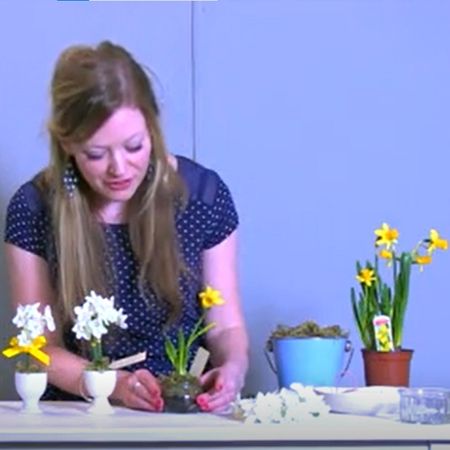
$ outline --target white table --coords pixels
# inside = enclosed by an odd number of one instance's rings
[[[106,448],[110,449],[153,448],[210,448],[214,449],[235,448],[260,449],[289,448],[351,448],[415,449],[450,450],[450,425],[415,425],[401,423],[397,421],[378,418],[333,414],[308,419],[298,425],[249,425],[221,416],[205,414],[182,415],[139,412],[116,406],[112,416],[97,416],[87,413],[88,404],[80,402],[42,402],[42,414],[32,415],[20,413],[20,402],[0,402],[0,448],[54,448],[89,449]]]

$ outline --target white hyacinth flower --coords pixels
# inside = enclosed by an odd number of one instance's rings
[[[312,387],[305,387],[295,382],[289,389],[283,388],[278,391],[266,393],[258,393],[254,399],[248,399],[238,400],[235,404],[235,415],[239,418],[243,419],[247,423],[274,424],[285,423],[298,423],[307,418],[328,414],[330,409],[325,403],[322,396],[316,394]]]
[[[39,301],[38,303],[29,304],[23,305],[19,305],[15,316],[12,321],[17,327],[22,328],[27,325],[30,321],[35,319],[35,318],[40,316],[38,309],[40,305]]]
[[[91,321],[89,325],[90,327],[90,332],[92,336],[98,340],[100,340],[102,336],[106,334],[108,331],[107,327],[106,327],[104,322],[99,318],[97,317]]]
[[[121,307],[118,311],[118,315],[116,320],[116,324],[121,328],[123,329],[127,329],[128,327],[128,325],[126,323],[127,315],[123,313],[123,309]]]
[[[92,291],[85,298],[85,302],[80,306],[75,306],[74,311],[76,316],[76,320],[72,330],[76,335],[76,339],[84,339],[89,341],[92,339],[101,340],[102,336],[106,334],[110,325],[116,325],[123,329],[127,328],[126,320],[128,316],[123,313],[122,308],[118,309],[114,308],[114,297],[105,298]]]
[[[55,327],[54,320],[52,315],[50,306],[47,305],[44,309],[44,313],[39,312],[40,302],[36,302],[32,304],[20,305],[17,308],[16,314],[12,320],[12,323],[23,330],[17,335],[17,338],[20,346],[27,346],[31,345],[33,340],[38,337],[43,335],[46,328],[50,331],[54,331]]]
[[[90,328],[89,327],[87,322],[85,321],[77,321],[73,327],[71,331],[75,332],[76,336],[77,339],[81,339],[90,340],[91,336]]]
[[[30,335],[26,330],[22,330],[17,336],[18,344],[23,347],[27,347],[31,345],[33,339],[32,339]]]
[[[54,319],[52,315],[50,306],[48,305],[46,305],[44,309],[43,320],[45,323],[49,331],[53,332],[56,329]]]
[[[32,339],[33,339],[43,334],[45,328],[45,324],[44,320],[37,320],[34,318],[30,319],[24,327],[24,328],[29,334],[31,338]]]
[[[283,413],[283,405],[281,397],[274,393],[268,393],[266,394],[258,393],[256,397],[255,406],[254,404],[253,412],[259,423],[267,424],[274,423],[279,423],[282,421]]]

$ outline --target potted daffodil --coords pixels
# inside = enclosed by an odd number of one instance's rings
[[[107,399],[114,389],[116,382],[116,371],[109,368],[110,362],[109,358],[104,356],[102,346],[102,337],[107,334],[111,326],[117,326],[123,329],[127,329],[126,316],[121,309],[114,308],[114,297],[105,298],[92,291],[86,296],[83,304],[74,308],[76,319],[72,331],[76,334],[76,338],[86,340],[88,343],[90,356],[90,361],[85,368],[83,378],[88,394],[92,396],[94,400],[89,411],[96,414],[111,414],[113,411]]]
[[[364,265],[357,261],[356,266],[356,279],[359,283],[359,290],[351,289],[351,302],[354,316],[359,333],[364,346],[363,353],[366,381],[367,385],[392,385],[407,386],[409,382],[409,368],[413,350],[403,349],[403,332],[405,316],[408,304],[410,288],[410,277],[413,266],[417,266],[421,272],[425,265],[429,265],[432,261],[436,250],[447,250],[448,242],[440,236],[437,230],[431,229],[428,236],[420,240],[411,251],[399,251],[397,247],[399,235],[399,231],[395,228],[390,227],[387,223],[383,223],[381,227],[375,230],[375,252],[373,261],[367,261]],[[384,375],[392,375],[389,379]],[[387,275],[389,281],[385,281]]]
[[[171,364],[172,370],[169,374],[160,376],[165,407],[165,410],[169,412],[194,412],[198,411],[195,399],[202,391],[198,377],[190,373],[188,365],[192,355],[192,344],[216,325],[213,323],[205,324],[206,312],[212,307],[221,305],[225,303],[219,291],[207,285],[205,289],[200,292],[198,296],[203,311],[200,317],[195,324],[191,332],[187,336],[179,327],[176,339],[172,340],[166,336],[165,345],[165,353]]]
[[[8,358],[18,356],[22,358],[16,365],[15,380],[15,386],[18,393],[23,401],[22,405],[25,412],[31,413],[40,412],[38,402],[44,392],[47,385],[47,373],[45,369],[50,363],[50,356],[43,351],[47,341],[44,334],[45,330],[54,331],[55,325],[50,306],[46,305],[42,313],[40,310],[40,302],[30,304],[19,305],[15,316],[12,321],[15,326],[21,330],[18,335],[10,339],[8,347],[3,350],[3,355]]]

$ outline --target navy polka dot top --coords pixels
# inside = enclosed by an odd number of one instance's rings
[[[140,293],[138,286],[138,265],[132,250],[127,224],[104,224],[104,230],[114,278],[115,307],[121,307],[128,316],[126,330],[116,328],[103,337],[104,354],[114,360],[143,351],[147,351],[147,359],[126,369],[133,370],[146,367],[155,375],[167,373],[172,369],[164,351],[164,340],[166,335],[175,340],[179,327],[189,334],[201,313],[197,294],[202,289],[201,272],[202,252],[220,243],[238,227],[238,216],[229,190],[218,174],[185,157],[177,156],[178,170],[187,187],[188,199],[186,208],[176,214],[176,228],[183,258],[193,276],[180,278],[180,287],[183,298],[183,308],[180,320],[168,328],[163,328],[168,316],[166,307],[149,293],[145,300]],[[5,241],[41,257],[47,261],[51,280],[55,285],[56,261],[50,215],[40,190],[30,181],[20,187],[8,204],[5,234]],[[83,354],[80,343],[70,329],[64,335],[65,346],[74,353]],[[76,397],[49,386],[44,399],[75,399]],[[196,341],[192,349],[191,358],[201,343]]]

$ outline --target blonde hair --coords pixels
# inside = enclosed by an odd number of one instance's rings
[[[65,321],[73,320],[73,309],[91,289],[108,296],[112,294],[110,282],[114,274],[108,272],[108,265],[105,260],[106,251],[104,233],[92,210],[92,191],[82,177],[73,195],[69,196],[63,184],[63,175],[70,158],[63,148],[66,143],[84,143],[120,106],[132,106],[138,108],[144,116],[151,140],[152,148],[150,163],[153,167],[152,180],[144,180],[128,204],[128,225],[131,243],[139,268],[139,285],[142,295],[147,296],[151,290],[169,306],[169,320],[174,320],[181,312],[181,296],[179,286],[179,278],[185,270],[176,237],[175,220],[176,208],[185,203],[185,190],[181,179],[168,162],[168,155],[159,123],[159,110],[151,83],[144,70],[125,49],[109,42],[102,42],[97,47],[71,46],[61,54],[57,62],[51,84],[52,109],[48,127],[50,136],[51,158],[50,165],[39,178],[40,184],[46,188],[50,197],[57,258],[57,279],[56,286],[60,313]]]

